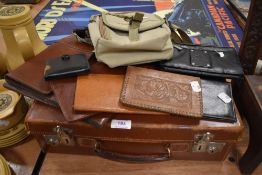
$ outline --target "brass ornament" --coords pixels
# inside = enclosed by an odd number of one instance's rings
[[[23,96],[13,91],[5,89],[3,86],[4,82],[4,80],[0,80],[0,132],[7,130],[15,126],[24,119],[28,109],[28,106]]]
[[[4,157],[0,154],[0,174],[3,175],[11,175],[11,172],[7,162]]]
[[[0,91],[0,119],[3,119],[13,114],[15,111],[16,106],[21,99],[21,95],[20,95],[15,92],[10,90],[6,90],[1,92],[1,89]]]
[[[29,132],[26,128],[23,122],[20,122],[19,124],[12,128],[4,131],[0,131],[0,148],[2,148],[6,147],[11,146],[20,142],[29,136],[30,133]]]
[[[0,11],[0,16],[11,16],[16,15],[24,11],[25,9],[25,7],[23,6],[8,6],[10,7],[2,8]]]
[[[0,93],[0,111],[3,111],[8,108],[8,105],[9,107],[12,101],[12,96],[8,94],[4,93]]]

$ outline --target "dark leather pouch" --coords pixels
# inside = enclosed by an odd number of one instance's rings
[[[63,56],[51,59],[48,60],[46,64],[44,75],[45,80],[49,80],[53,79],[69,77],[78,75],[88,73],[90,68],[88,61],[85,55],[83,54],[76,54],[74,55],[63,55]]]
[[[206,119],[211,119],[220,120],[226,122],[230,122],[232,123],[237,121],[235,114],[233,102],[232,92],[230,83],[224,82],[222,81],[204,80],[202,78],[201,83],[202,90],[203,108],[203,118]],[[232,99],[229,103],[226,103],[219,98],[218,96],[220,93],[224,93],[229,97]]]
[[[204,77],[229,78],[234,79],[239,79],[243,77],[243,70],[240,63],[239,58],[234,48],[224,47],[203,46],[195,45],[179,45],[175,44],[174,47],[174,52],[172,60],[156,63],[159,69],[170,72],[180,73],[199,76]]]

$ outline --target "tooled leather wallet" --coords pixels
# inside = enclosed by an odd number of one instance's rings
[[[234,48],[225,47],[202,46],[198,45],[174,44],[174,51],[173,58],[170,60],[157,63],[157,67],[162,70],[170,72],[181,73],[191,75],[195,75],[203,77],[209,77],[239,79],[243,77],[244,73],[240,63],[239,58]]]
[[[129,66],[127,69],[125,79],[123,85],[122,91],[120,97],[120,101],[124,104],[131,106],[145,109],[158,111],[170,113],[188,117],[201,118],[203,113],[202,100],[202,96],[201,91],[195,90],[192,87],[192,82],[197,83],[200,87],[200,78],[196,77],[165,72],[144,68]]]

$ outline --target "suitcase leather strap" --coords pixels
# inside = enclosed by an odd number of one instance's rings
[[[162,155],[135,155],[119,153],[103,150],[101,149],[100,142],[96,142],[94,151],[95,151],[98,156],[109,159],[114,160],[124,161],[133,162],[150,162],[161,161],[170,160],[171,158],[171,152],[169,146],[170,145],[166,146],[167,153]]]

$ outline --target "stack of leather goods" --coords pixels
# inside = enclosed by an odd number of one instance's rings
[[[120,100],[123,104],[135,107],[154,110],[187,116],[202,117],[206,119],[217,119],[232,122],[236,122],[235,112],[232,100],[231,84],[225,81],[225,78],[241,79],[243,76],[243,71],[238,57],[234,48],[224,47],[203,46],[190,44],[184,44],[191,41],[185,32],[181,31],[178,27],[173,28],[161,18],[155,15],[144,13],[129,13],[121,12],[119,13],[107,12],[98,15],[92,16],[89,25],[85,32],[75,32],[80,40],[94,45],[96,57],[97,61],[105,63],[112,68],[120,66],[133,65],[144,63],[156,62],[156,67],[162,71],[197,76],[204,78],[208,78],[207,80],[203,79],[194,82],[191,77],[192,86],[199,86],[199,93],[203,94],[203,98],[199,100],[202,103],[198,106],[202,113],[182,112],[191,110],[185,107],[182,111],[174,108],[184,103],[174,103],[172,109],[168,109],[167,107],[160,104],[165,100],[156,99],[161,97],[153,98],[155,92],[148,93],[146,88],[137,88],[143,86],[148,86],[149,90],[157,89],[157,85],[167,91],[166,93],[156,92],[161,94],[163,99],[168,100],[170,96],[168,88],[170,88],[178,94],[185,94],[186,91],[178,91],[182,87],[175,88],[171,87],[165,88],[167,84],[167,79],[174,79],[176,76],[181,82],[170,81],[177,85],[187,78],[177,74],[162,73],[159,71],[144,70],[142,78],[133,78],[133,82],[129,81],[133,74],[141,69],[127,72],[124,85],[124,90],[132,91],[131,96],[140,92],[138,96],[136,101],[124,98],[122,93]],[[77,81],[77,85],[86,81],[81,79]],[[147,102],[150,96],[151,101],[157,102],[155,104]],[[178,40],[178,36],[188,39],[182,40]],[[155,38],[149,34],[154,31]],[[219,81],[212,81],[212,79],[219,79]],[[155,76],[147,76],[147,74],[152,74]],[[138,98],[141,94],[144,98]],[[79,103],[75,109],[78,110]],[[171,38],[174,43],[171,45]],[[201,92],[201,86],[203,87],[203,91]],[[193,104],[197,103],[194,99]],[[184,84],[190,84],[185,81]],[[172,37],[175,33],[176,37]],[[77,101],[83,97],[79,97]],[[146,93],[148,97],[144,96]]]
[[[154,114],[165,116],[172,114],[176,117],[182,116],[197,119],[202,118],[202,96],[200,91],[192,91],[191,89],[190,82],[200,82],[200,78],[197,77],[187,76],[163,72],[150,69],[131,66],[127,67],[126,76],[120,75],[91,74],[78,77],[77,82],[75,95],[74,108],[77,111],[90,111],[97,112],[95,111],[108,112],[131,113]],[[84,91],[85,88],[88,91]]]
[[[11,172],[9,167],[6,161],[2,155],[0,153],[0,174],[3,175],[11,175]]]
[[[5,89],[3,86],[4,80],[0,80],[0,148],[7,147],[15,144],[18,143],[28,137],[29,133],[27,129],[25,128],[24,119],[28,109],[28,107],[24,98],[22,95],[20,95],[13,91]]]
[[[216,96],[219,91],[227,89],[230,95],[229,84],[214,83],[208,80],[202,80],[198,77],[164,72],[155,69],[154,65],[148,64],[136,66],[110,68],[102,62],[98,62],[93,52],[93,47],[85,43],[79,43],[74,37],[70,36],[52,45],[32,59],[6,75],[6,87],[36,100],[28,112],[26,119],[27,127],[37,140],[44,151],[51,152],[74,153],[83,153],[91,155],[96,155],[115,160],[142,162],[176,159],[205,160],[223,160],[235,144],[243,129],[243,125],[237,109],[232,100],[226,104]],[[45,67],[48,60],[66,55],[84,54],[88,59],[90,66],[89,74],[85,75],[49,80],[44,80]],[[221,102],[221,110],[216,111],[212,108],[218,104],[209,101]],[[226,119],[223,114],[231,114],[233,108],[233,117]]]
[[[154,15],[138,13],[106,13],[91,18],[89,26],[90,36],[85,43],[80,43],[72,35],[50,46],[42,52],[5,76],[6,81],[5,87],[18,92],[35,100],[26,117],[26,123],[27,127],[37,140],[44,151],[70,153],[84,153],[103,157],[115,160],[139,162],[157,161],[175,159],[206,160],[224,160],[237,141],[243,129],[243,125],[237,109],[233,101],[230,83],[225,82],[224,78],[230,78],[241,77],[242,71],[234,51],[228,48],[219,48],[188,45],[182,44],[173,46],[170,38],[171,32],[164,20]],[[223,81],[217,81],[199,78],[200,76],[222,77]],[[183,32],[177,35],[176,40],[183,41],[178,38]],[[93,54],[94,47],[90,44],[91,40],[96,48]],[[84,76],[75,73],[88,73]],[[160,37],[152,37],[152,33],[157,35]],[[172,71],[179,69],[179,72]]]

